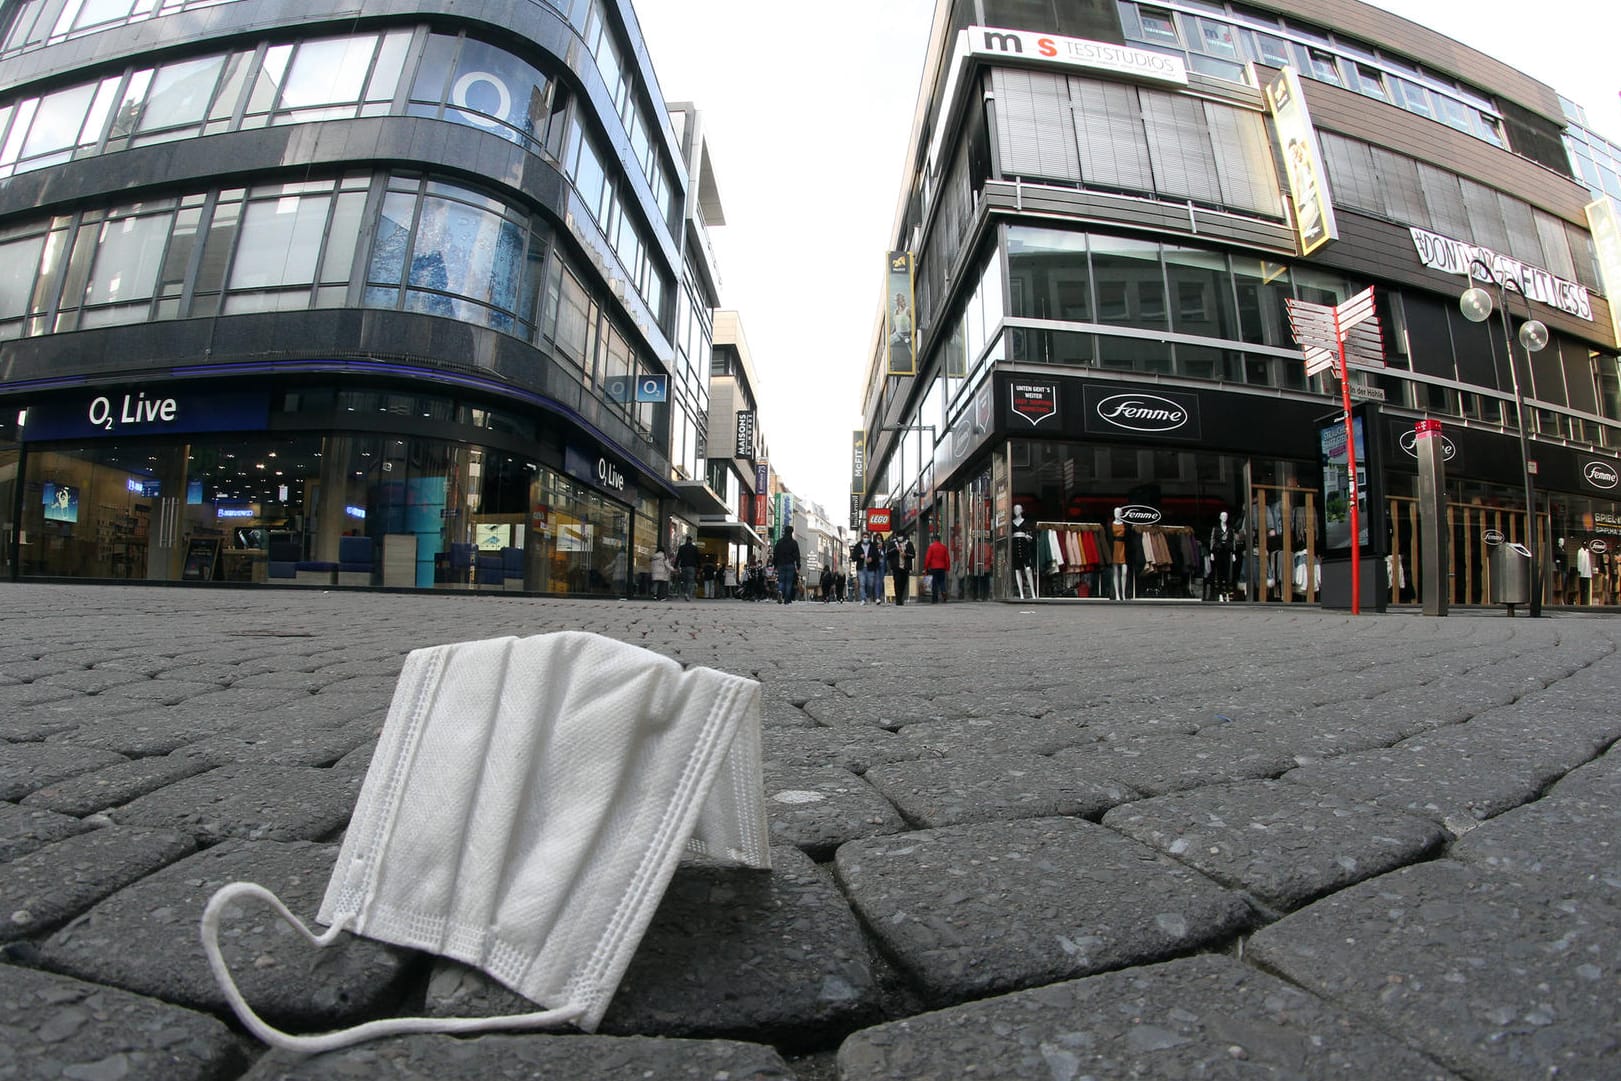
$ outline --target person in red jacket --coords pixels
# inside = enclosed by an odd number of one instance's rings
[[[947,599],[947,589],[946,580],[950,565],[950,556],[947,547],[937,536],[929,545],[925,552],[924,569],[931,575],[931,603],[944,603]]]

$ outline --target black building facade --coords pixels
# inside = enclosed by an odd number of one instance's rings
[[[11,576],[624,594],[656,544],[696,522],[701,488],[712,296],[696,296],[684,263],[687,174],[629,2],[502,0],[473,7],[430,0],[366,0],[337,12],[305,4],[236,0],[91,3],[33,0],[5,5],[0,52],[0,569]]]
[[[1453,604],[1488,601],[1493,546],[1528,539],[1514,375],[1524,396],[1545,604],[1615,601],[1621,399],[1616,334],[1581,186],[1561,145],[1561,102],[1553,90],[1429,30],[1355,1],[1056,5],[944,0],[938,6],[891,250],[913,252],[917,329],[900,364],[890,336],[876,343],[864,401],[867,507],[890,507],[900,528],[948,540],[963,596],[1124,597],[1318,603],[1347,507],[1326,419],[1341,413],[1342,389],[1334,372],[1310,375],[1288,322],[1288,300],[1335,306],[1373,287],[1386,367],[1350,370],[1351,395],[1367,413],[1361,494],[1381,602],[1414,602],[1421,588],[1414,423],[1439,418],[1452,453],[1447,462]],[[1550,331],[1541,352],[1507,351],[1501,314],[1474,324],[1458,308],[1474,258],[1509,279],[1509,333],[1533,317]],[[1235,553],[1230,568],[1213,568],[1212,545],[1225,517]]]

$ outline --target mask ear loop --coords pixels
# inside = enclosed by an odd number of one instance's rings
[[[522,1014],[475,1018],[442,1018],[408,1017],[370,1021],[350,1028],[314,1035],[289,1034],[268,1024],[248,1005],[230,973],[219,947],[219,927],[226,904],[242,896],[257,898],[268,904],[309,943],[322,949],[332,944],[347,927],[347,917],[340,919],[323,934],[316,935],[270,891],[254,883],[238,882],[221,887],[208,901],[202,917],[200,933],[211,971],[234,1014],[252,1034],[270,1046],[300,1053],[312,1054],[343,1048],[378,1037],[411,1034],[451,1034],[553,1027],[576,1019],[586,1012],[582,1005]]]

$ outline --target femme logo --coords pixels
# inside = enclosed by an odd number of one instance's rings
[[[1155,508],[1143,505],[1129,505],[1121,508],[1121,518],[1129,524],[1146,526],[1156,524],[1162,520],[1161,512]]]
[[[1096,403],[1096,413],[1101,419],[1117,427],[1138,432],[1170,432],[1183,427],[1189,420],[1189,411],[1174,401],[1154,395],[1142,394],[1120,394],[1107,397]]]
[[[1606,490],[1614,489],[1621,481],[1621,477],[1614,468],[1604,463],[1590,460],[1583,468],[1583,475],[1586,480],[1595,487]]]

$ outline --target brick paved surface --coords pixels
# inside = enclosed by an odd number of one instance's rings
[[[0,1077],[104,1081],[305,1078],[1055,1078],[1599,1079],[1621,1077],[1621,840],[1621,622],[1586,616],[1362,616],[1233,607],[771,604],[554,601],[495,596],[0,585]],[[588,629],[676,658],[754,677],[764,684],[764,779],[776,870],[680,869],[598,1034],[399,1038],[311,1059],[270,1052],[242,1036],[215,989],[196,935],[201,905],[218,883],[245,876],[277,889],[295,911],[312,920],[406,651],[430,643]],[[269,1017],[309,1031],[395,1014],[473,1015],[531,1008],[476,972],[362,939],[317,955],[268,913],[244,902],[227,915],[227,955]]]

